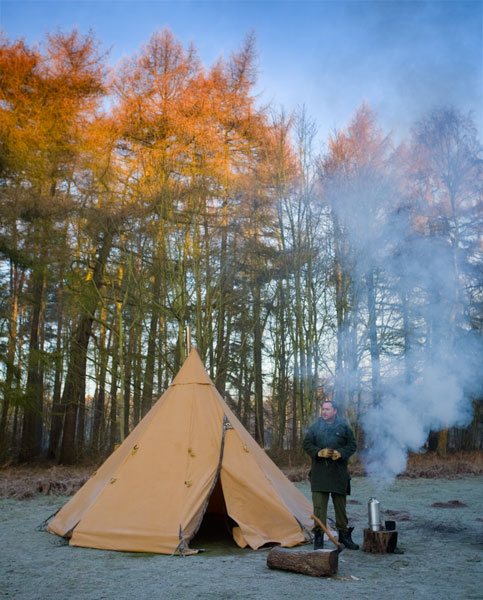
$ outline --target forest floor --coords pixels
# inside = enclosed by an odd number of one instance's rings
[[[306,600],[319,600],[324,597],[380,600],[435,599],[481,599],[483,587],[483,475],[446,479],[399,479],[385,488],[377,489],[373,481],[365,477],[354,477],[348,511],[354,530],[353,539],[362,545],[362,529],[367,526],[367,501],[374,494],[380,499],[383,518],[397,520],[398,553],[381,555],[345,550],[340,554],[337,574],[325,579],[269,569],[266,565],[268,547],[257,551],[238,548],[227,535],[215,538],[195,539],[192,547],[206,549],[203,553],[185,558],[151,554],[106,551],[68,546],[63,539],[43,531],[38,531],[36,527],[66,501],[67,497],[38,495],[29,500],[0,499],[0,597],[18,600],[121,600],[125,599],[154,600],[275,600],[302,597]],[[308,498],[310,494],[308,482],[295,484]],[[334,516],[330,509],[329,520]]]
[[[257,551],[238,548],[227,534],[216,538],[196,536],[192,547],[204,548],[205,552],[185,558],[151,554],[105,551],[68,546],[62,538],[37,530],[37,526],[68,500],[67,494],[56,496],[61,482],[71,493],[87,475],[87,470],[55,467],[33,469],[8,467],[0,471],[0,487],[4,495],[0,505],[0,596],[17,600],[65,600],[121,600],[125,598],[176,600],[194,599],[201,600],[276,600],[301,596],[306,600],[318,600],[323,597],[381,600],[434,599],[438,598],[469,599],[483,598],[483,478],[480,459],[474,455],[472,471],[461,463],[445,470],[425,458],[418,457],[405,476],[384,487],[377,487],[373,480],[353,474],[352,495],[348,500],[348,511],[354,530],[353,539],[362,546],[362,531],[367,525],[367,501],[374,495],[380,500],[383,518],[397,520],[398,553],[381,555],[345,550],[340,554],[338,573],[326,579],[269,569],[266,565],[268,547]],[[311,497],[307,481],[295,484],[306,496]],[[330,508],[329,521],[335,516]]]

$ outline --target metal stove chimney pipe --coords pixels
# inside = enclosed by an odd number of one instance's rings
[[[382,527],[381,523],[380,510],[380,502],[374,497],[369,500],[368,504],[368,508],[369,528],[373,531],[380,531]]]

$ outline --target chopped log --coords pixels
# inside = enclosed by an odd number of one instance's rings
[[[272,569],[277,569],[293,571],[299,573],[312,576],[328,576],[337,573],[338,565],[338,551],[329,549],[307,551],[301,550],[292,550],[278,547],[274,547],[269,553],[267,557],[267,566]]]
[[[363,547],[363,551],[371,553],[393,553],[397,545],[397,540],[398,536],[397,531],[387,531],[383,530],[379,531],[373,531],[368,528],[364,530]]]

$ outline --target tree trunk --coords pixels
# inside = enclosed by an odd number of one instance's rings
[[[117,352],[114,352],[112,360],[111,371],[110,405],[109,422],[109,438],[108,455],[113,452],[117,439],[118,426],[117,417],[117,391],[118,387],[117,382],[119,361]]]
[[[43,386],[43,380],[41,364],[41,348],[40,333],[45,285],[45,267],[42,263],[43,256],[38,256],[38,265],[34,267],[32,275],[32,294],[33,304],[31,321],[28,366],[28,370],[25,399],[21,446],[19,456],[20,462],[27,462],[39,456],[41,452],[42,432]]]
[[[141,417],[145,416],[152,406],[154,381],[156,349],[157,331],[159,320],[159,310],[156,303],[159,302],[161,288],[160,273],[159,267],[156,272],[153,284],[152,305],[152,312],[150,322],[148,344],[144,375],[141,410]]]
[[[64,272],[61,268],[59,288],[57,295],[57,321],[56,344],[55,371],[52,410],[48,457],[51,459],[58,458],[59,449],[59,445],[62,428],[63,415],[61,399],[61,393],[63,369],[62,341],[63,327],[63,286]]]
[[[62,464],[72,464],[76,462],[77,458],[77,450],[75,446],[75,438],[77,423],[78,408],[82,391],[84,387],[83,383],[86,373],[87,348],[91,333],[93,318],[87,314],[83,314],[80,320],[72,342],[66,379],[62,399],[62,403],[65,408],[65,413],[61,452],[59,462]]]
[[[271,446],[278,449],[282,449],[284,440],[286,423],[286,410],[288,394],[287,375],[287,356],[286,341],[285,308],[284,295],[282,287],[283,283],[279,279],[277,292],[278,298],[278,313],[276,317],[275,347],[274,360],[274,367],[275,371],[272,389],[272,395],[274,399],[273,419],[274,427],[272,442]]]
[[[99,302],[98,291],[103,285],[103,273],[111,248],[113,240],[113,230],[109,227],[103,237],[100,249],[92,271],[92,276],[88,282],[88,288],[84,303],[84,309],[81,314],[71,347],[66,379],[62,399],[62,403],[66,408],[60,460],[60,464],[71,464],[75,462],[77,453],[75,446],[75,437],[78,405],[84,384],[86,373],[87,350],[92,331],[92,325]]]
[[[137,425],[140,419],[141,411],[141,392],[142,370],[141,347],[141,343],[140,334],[136,325],[133,335],[135,336],[134,343],[135,350],[133,359],[134,363],[133,390],[133,428]]]
[[[103,436],[106,392],[106,381],[108,361],[112,338],[112,331],[110,329],[106,347],[106,334],[105,327],[102,323],[103,319],[101,317],[101,326],[99,338],[99,369],[96,393],[94,403],[94,410],[91,443],[91,451],[95,454],[103,455],[105,449]]]
[[[377,321],[375,295],[374,270],[370,269],[366,274],[367,298],[368,302],[369,322],[369,334],[372,378],[373,406],[379,405],[381,400],[380,387],[380,352],[377,337]]]
[[[401,308],[403,321],[404,339],[404,350],[405,372],[405,380],[407,385],[411,385],[413,381],[415,373],[414,370],[415,366],[414,363],[414,359],[412,351],[412,336],[410,319],[409,314],[409,291],[405,290],[401,292]]]
[[[215,355],[216,359],[216,376],[215,383],[218,389],[222,394],[225,392],[226,382],[227,358],[225,349],[226,343],[225,331],[226,323],[226,311],[225,306],[227,301],[228,287],[228,271],[229,267],[228,260],[227,208],[228,203],[227,198],[227,192],[225,187],[224,193],[224,197],[221,210],[222,214],[221,240],[220,253],[220,270],[218,290],[217,334]],[[230,159],[226,158],[227,162]]]
[[[124,441],[126,433],[125,428],[125,415],[126,411],[125,398],[125,367],[124,344],[122,308],[121,303],[118,303],[118,338],[119,342],[118,345],[119,349],[118,353],[119,375],[119,399],[118,403],[119,407],[119,442],[121,443]]]
[[[127,354],[125,357],[125,365],[124,398],[124,432],[127,437],[130,431],[129,425],[130,421],[131,390],[132,386],[132,373],[133,367],[135,342],[133,332],[133,327],[131,327],[129,331],[129,336],[127,348]]]
[[[75,443],[77,450],[78,458],[82,458],[85,450],[85,433],[86,411],[86,377],[82,377],[80,384],[78,414]]]
[[[15,363],[15,356],[17,347],[18,329],[19,305],[19,296],[23,286],[24,276],[24,272],[20,273],[18,265],[11,263],[10,284],[10,299],[11,305],[9,327],[7,357],[6,374],[0,423],[0,460],[5,459],[8,448],[7,439],[7,430],[8,418],[13,392],[13,385],[16,370]]]
[[[254,335],[254,377],[255,399],[255,439],[263,449],[264,443],[264,423],[263,400],[262,358],[262,326],[260,320],[261,305],[259,283],[255,281],[253,283],[253,299]]]
[[[335,296],[336,310],[337,332],[336,331],[337,341],[337,353],[335,369],[335,375],[334,398],[337,403],[343,405],[343,371],[344,363],[343,365],[344,330],[343,326],[344,320],[344,300],[343,279],[341,263],[336,257],[334,267]]]

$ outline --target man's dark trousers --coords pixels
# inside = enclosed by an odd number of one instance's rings
[[[336,519],[336,528],[340,531],[347,531],[348,527],[348,521],[346,511],[346,495],[332,493],[332,497]],[[327,492],[312,492],[312,497],[314,509],[314,513],[326,526],[327,522],[327,515],[328,503],[331,493]]]

